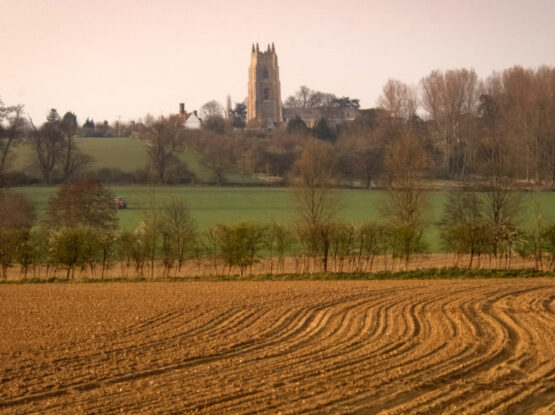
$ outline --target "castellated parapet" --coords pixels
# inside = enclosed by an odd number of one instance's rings
[[[247,107],[247,128],[257,128],[272,129],[280,124],[283,120],[279,75],[279,69],[274,44],[268,45],[267,51],[260,51],[258,44],[252,46],[251,55],[251,64],[249,68],[248,100]]]

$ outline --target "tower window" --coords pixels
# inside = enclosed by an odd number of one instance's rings
[[[263,79],[268,79],[269,75],[269,72],[267,68],[265,66],[263,69]]]
[[[264,88],[264,99],[269,99],[269,90],[268,88]]]

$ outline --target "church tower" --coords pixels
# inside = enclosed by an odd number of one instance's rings
[[[281,95],[280,91],[279,70],[274,44],[268,45],[266,52],[260,51],[258,44],[252,46],[251,55],[251,64],[249,70],[248,98],[247,109],[247,128],[257,128],[272,129],[283,121]]]

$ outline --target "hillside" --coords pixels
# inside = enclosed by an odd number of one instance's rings
[[[146,166],[147,160],[147,154],[145,142],[134,138],[99,138],[85,137],[75,139],[77,145],[83,152],[91,157],[92,161],[86,171],[93,172],[103,169],[115,169],[128,174],[134,173]],[[10,171],[24,171],[33,176],[38,176],[38,171],[33,166],[33,149],[29,143],[23,142],[14,148],[14,154]],[[202,163],[200,156],[195,152],[184,150],[179,153],[179,157],[195,175],[198,182],[208,184],[213,183],[213,174]],[[228,182],[234,184],[255,184],[261,181],[251,174],[240,172],[231,172],[226,177]]]

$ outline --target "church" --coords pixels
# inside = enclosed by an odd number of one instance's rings
[[[279,127],[283,122],[283,114],[281,96],[281,90],[279,76],[279,68],[276,54],[274,44],[268,45],[266,51],[261,51],[258,44],[252,45],[251,54],[251,64],[249,68],[248,94],[247,111],[247,128],[258,129],[262,129],[269,131]]]

